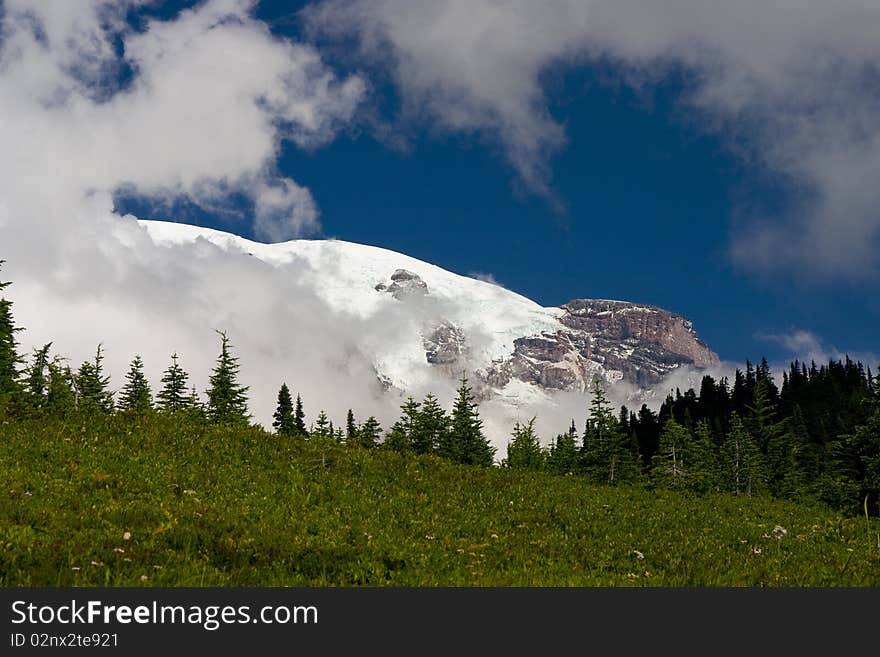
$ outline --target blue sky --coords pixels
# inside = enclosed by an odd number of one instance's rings
[[[797,212],[813,190],[762,160],[760,150],[767,143],[713,120],[718,114],[702,112],[686,101],[693,94],[691,70],[682,65],[642,86],[627,83],[627,63],[601,60],[552,63],[542,68],[540,83],[546,114],[564,130],[564,141],[543,158],[547,173],[539,190],[511,161],[508,143],[488,129],[440,129],[430,115],[402,111],[403,84],[379,63],[350,57],[356,37],[327,38],[319,31],[305,30],[291,3],[261,2],[255,12],[277,36],[314,43],[327,64],[340,75],[360,74],[370,89],[360,110],[332,141],[308,150],[284,141],[275,167],[311,192],[320,213],[321,231],[316,235],[387,247],[464,274],[491,274],[498,282],[547,306],[582,297],[611,298],[654,304],[688,316],[706,342],[726,360],[767,357],[778,362],[797,354],[790,335],[807,331],[824,349],[876,354],[876,328],[880,315],[877,278],[813,271],[814,252],[798,255]],[[755,217],[790,228],[793,253],[783,267],[749,266],[749,244],[736,241]],[[175,218],[253,237],[246,201],[229,198],[232,215],[205,210],[184,200],[174,207]],[[145,217],[162,213],[148,198],[117,194],[117,209]],[[145,14],[173,17],[180,3],[165,3]],[[768,254],[755,252],[755,260],[766,260]]]

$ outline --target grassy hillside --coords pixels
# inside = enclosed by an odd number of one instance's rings
[[[0,585],[162,585],[185,586],[264,585],[378,585],[382,586],[499,585],[799,586],[880,585],[880,522],[862,517],[844,518],[825,508],[758,498],[719,496],[690,498],[664,491],[590,486],[579,478],[457,466],[432,457],[405,457],[388,452],[277,438],[258,429],[236,430],[199,426],[156,416],[135,422],[117,417],[100,426],[54,423],[7,423],[0,425]]]

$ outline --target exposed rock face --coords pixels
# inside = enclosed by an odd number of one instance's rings
[[[485,389],[486,397],[515,379],[548,390],[588,391],[596,376],[608,383],[622,380],[644,390],[654,386],[673,370],[684,365],[704,368],[718,363],[718,357],[698,338],[690,320],[657,307],[620,301],[576,299],[562,306],[556,330],[514,338],[512,353],[477,371],[476,385]],[[424,328],[422,339],[427,363],[457,377],[468,359],[468,336],[466,331],[446,319]],[[428,287],[418,274],[398,268],[390,277],[390,284],[380,283],[374,289],[391,294],[397,300],[428,295]]]
[[[561,328],[558,332],[520,338],[514,341],[514,352],[511,357],[489,368],[484,377],[488,384],[500,388],[515,379],[550,389],[583,391],[589,388],[594,377],[599,376],[608,382],[623,380],[644,389],[654,385],[675,368],[684,365],[706,367],[718,363],[718,357],[698,337],[689,320],[660,308],[623,302],[598,300],[575,300],[561,307],[565,312],[560,318]]]
[[[391,284],[386,286],[383,282],[375,286],[376,291],[386,291],[399,300],[413,296],[422,296],[428,294],[428,288],[426,283],[416,274],[410,271],[403,269],[397,269],[391,276]]]
[[[466,337],[463,331],[446,320],[422,339],[426,352],[426,361],[433,365],[450,365],[455,363],[466,353],[467,347]]]

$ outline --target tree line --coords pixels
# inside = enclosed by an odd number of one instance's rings
[[[793,361],[778,387],[765,360],[736,371],[733,382],[704,375],[699,388],[668,395],[656,413],[645,404],[636,413],[622,406],[616,414],[598,379],[594,383],[581,433],[574,422],[545,446],[535,430],[536,418],[514,426],[502,467],[580,476],[600,485],[641,484],[695,493],[728,492],[737,495],[769,494],[777,497],[817,499],[849,512],[858,512],[861,505],[877,514],[880,495],[880,375],[847,358],[820,366]],[[121,389],[115,394],[103,366],[104,352],[99,343],[94,356],[74,370],[46,344],[25,358],[19,353],[11,302],[0,297],[0,414],[14,421],[28,418],[171,413],[187,421],[237,426],[251,424],[247,387],[238,383],[239,361],[225,332],[217,331],[221,347],[202,399],[174,352],[154,396],[140,355],[133,358]],[[279,436],[303,439],[327,439],[367,449],[379,448],[413,454],[432,454],[460,464],[494,466],[495,449],[486,436],[472,389],[463,373],[451,411],[447,412],[432,393],[420,401],[408,396],[398,420],[385,431],[373,415],[359,423],[350,409],[343,424],[335,425],[322,409],[310,427],[306,425],[303,398],[281,383],[271,426]],[[0,282],[0,292],[10,284]]]

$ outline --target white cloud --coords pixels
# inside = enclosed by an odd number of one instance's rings
[[[816,362],[819,366],[831,360],[843,360],[848,357],[855,361],[860,361],[866,366],[872,367],[880,361],[880,357],[876,354],[868,352],[855,352],[840,350],[836,346],[827,344],[816,333],[803,329],[794,329],[789,332],[776,334],[761,333],[756,335],[757,339],[777,344],[781,346],[790,353],[789,360],[774,367],[774,371],[787,369],[790,361],[796,359],[805,363]]]
[[[835,275],[855,278],[876,277],[879,267],[880,193],[875,182],[880,176],[880,59],[880,6],[873,0],[738,0],[734,2],[695,0],[413,0],[325,0],[304,13],[311,27],[328,36],[358,36],[361,53],[389,69],[401,91],[405,117],[426,117],[442,130],[480,134],[496,139],[523,180],[536,192],[552,196],[550,158],[565,142],[564,124],[550,113],[541,75],[554,68],[612,62],[624,80],[638,88],[683,67],[692,72],[693,85],[685,99],[695,124],[720,133],[751,167],[761,167],[786,179],[792,190],[789,209],[780,215],[755,216],[749,209],[733,233],[731,255],[741,266],[764,271],[779,268],[795,269],[800,277]],[[590,121],[587,115],[571,121]]]
[[[323,406],[338,420],[344,417],[346,400],[361,414],[377,403],[380,414],[392,405],[373,400],[378,387],[370,360],[358,351],[356,333],[371,330],[353,321],[340,321],[320,300],[298,283],[304,262],[274,270],[243,254],[231,258],[205,242],[191,247],[158,248],[131,216],[121,217],[113,210],[114,193],[121,189],[165,200],[184,196],[209,207],[227,207],[231,194],[245,195],[253,202],[254,232],[267,239],[285,239],[318,228],[318,212],[309,190],[277,172],[276,161],[284,138],[307,150],[328,142],[351,118],[365,90],[362,79],[336,77],[313,48],[274,37],[251,14],[251,1],[208,0],[168,21],[151,20],[142,32],[133,31],[122,19],[131,3],[5,0],[0,6],[0,144],[0,257],[8,261],[2,275],[15,283],[7,291],[13,302],[17,322],[28,329],[19,335],[24,349],[50,341],[76,368],[103,341],[114,386],[120,386],[129,360],[139,351],[154,384],[175,349],[201,391],[219,350],[214,328],[226,330],[242,360],[242,382],[251,386],[252,408],[257,419],[267,422],[278,386],[284,380],[304,395],[310,418]],[[352,391],[343,402],[337,392],[348,385]],[[119,84],[128,67],[129,80]]]
[[[468,276],[487,283],[501,287],[506,287],[498,281],[492,273],[480,272],[470,272]]]
[[[144,194],[170,197],[185,194],[197,202],[209,203],[219,195],[239,192],[252,197],[257,205],[257,230],[264,236],[289,238],[317,228],[317,210],[308,190],[273,174],[280,140],[285,137],[304,147],[314,147],[332,138],[340,123],[349,120],[365,89],[360,78],[337,79],[313,49],[273,38],[265,26],[249,17],[251,3],[240,0],[214,0],[182,13],[175,21],[153,21],[143,33],[131,32],[120,23],[124,5],[92,1],[74,6],[67,2],[34,3],[11,1],[4,4],[0,106],[4,118],[0,133],[5,152],[0,169],[7,185],[32,198],[36,187],[50,187],[61,208],[75,202],[84,192],[107,193],[122,187]],[[134,73],[129,87],[116,89],[119,69],[129,65]],[[121,36],[124,54],[115,52],[112,37]]]

